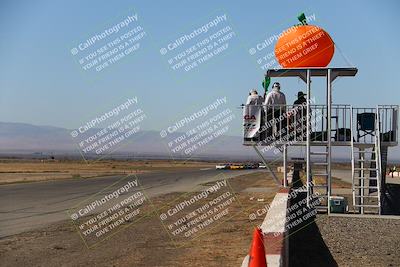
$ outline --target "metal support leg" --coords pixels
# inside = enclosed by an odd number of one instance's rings
[[[311,87],[310,89],[311,83],[311,76],[310,69],[307,69],[307,77],[306,81],[307,85],[307,93],[306,97],[307,103],[306,102],[307,108],[306,117],[307,124],[306,133],[306,177],[307,185],[306,183],[307,191],[307,204],[308,208],[310,206],[311,192],[311,172],[310,151],[310,134],[311,136],[310,129],[311,124],[310,115],[310,99]]]
[[[283,148],[283,166],[284,170],[283,174],[284,178],[283,176],[283,181],[284,187],[287,187],[288,186],[287,173],[287,145],[284,145]]]
[[[363,208],[364,202],[364,197],[365,189],[364,191],[365,183],[365,178],[364,163],[366,159],[365,157],[364,148],[358,150],[360,151],[360,172],[359,176],[362,178],[358,180],[360,181],[359,187],[360,186],[359,192],[360,200],[360,207],[359,212],[362,214],[364,214],[364,206]]]
[[[327,199],[328,215],[330,214],[330,207],[331,187],[331,131],[332,125],[331,127],[332,121],[332,91],[331,82],[332,84],[331,75],[331,69],[328,69],[327,78],[327,117],[328,115],[327,127],[327,173],[328,195]]]
[[[281,182],[280,181],[272,170],[267,163],[265,159],[261,153],[256,146],[253,146],[253,147],[258,155],[259,155],[262,161],[266,167],[269,172],[270,172],[273,177],[273,178],[278,185],[281,186]]]

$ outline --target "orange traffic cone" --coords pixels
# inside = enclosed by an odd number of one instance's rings
[[[264,246],[263,241],[263,236],[262,232],[260,228],[255,228],[253,235],[252,245],[251,246],[249,254],[249,262],[248,266],[251,267],[265,267],[267,266],[266,262]]]

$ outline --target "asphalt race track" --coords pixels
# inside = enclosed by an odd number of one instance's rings
[[[114,176],[110,177],[105,177],[85,179],[72,179],[64,180],[4,185],[0,186],[0,238],[6,236],[12,235],[31,230],[56,222],[69,219],[67,210],[84,200],[106,188],[124,177],[125,176]],[[218,171],[214,169],[191,169],[193,170],[168,171],[140,174],[136,176],[147,191],[149,197],[172,192],[185,192],[192,189],[199,184],[220,179],[223,177],[229,178],[255,171],[256,170],[228,170]]]

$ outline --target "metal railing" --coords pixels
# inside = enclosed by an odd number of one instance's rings
[[[327,132],[327,126],[328,114],[326,105],[310,105],[310,140],[314,143],[325,143],[329,139],[337,144],[344,142],[352,142],[374,144],[375,127],[375,113],[379,112],[380,130],[381,134],[380,138],[382,143],[389,142],[393,142],[397,144],[398,130],[397,132],[398,105],[391,105],[379,106],[379,109],[373,108],[353,108],[349,105],[345,104],[336,104],[332,106],[331,123],[332,128],[330,133]],[[266,144],[294,142],[306,142],[307,138],[307,111],[305,103],[304,105],[244,105],[244,142],[248,141]]]
[[[398,141],[398,114],[399,106],[397,105],[378,105],[378,110],[380,126],[379,130],[380,132],[380,142],[393,142],[397,143]]]
[[[397,144],[398,136],[398,105],[379,105],[375,108],[353,108],[354,128],[354,134],[355,142],[359,143],[374,144],[375,142],[375,135],[379,134],[380,142],[385,143],[393,143]],[[376,127],[375,123],[379,123],[378,127]],[[376,117],[378,113],[378,119]]]

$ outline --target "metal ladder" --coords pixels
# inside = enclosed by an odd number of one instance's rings
[[[310,151],[310,164],[311,162],[310,176],[308,186],[309,189],[308,196],[310,196],[309,205],[307,206],[316,208],[317,210],[326,211],[328,210],[329,185],[328,162],[328,149],[329,148],[325,147],[325,151]]]
[[[377,106],[375,120],[374,143],[369,144],[365,143],[354,142],[353,130],[353,126],[351,126],[351,137],[352,169],[352,184],[353,206],[360,214],[370,213],[381,214],[381,151],[380,132],[379,109]],[[353,110],[351,107],[351,114],[353,114]],[[351,118],[351,122],[353,123],[353,118]]]
[[[318,142],[318,145],[315,144],[310,140],[311,136],[307,134],[307,142],[309,147],[307,159],[307,169],[306,173],[307,177],[307,208],[313,208],[320,212],[327,212],[329,215],[329,211],[330,185],[330,155],[329,151],[330,141],[331,136],[330,133],[330,129],[328,129],[328,122],[326,122],[326,129],[322,123],[322,129],[327,132],[327,141],[322,136],[322,142]],[[310,133],[312,130],[310,126]],[[317,147],[320,150],[316,150]]]

